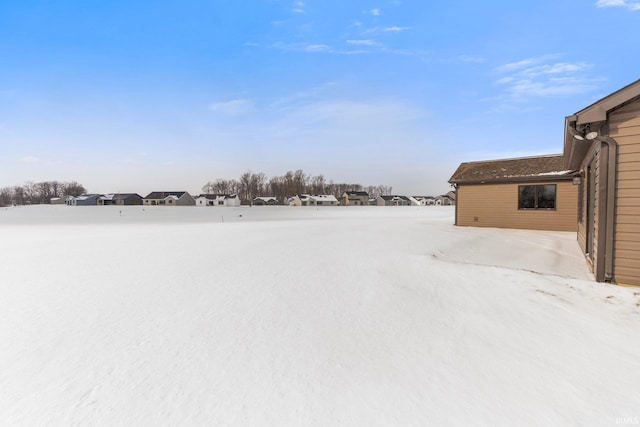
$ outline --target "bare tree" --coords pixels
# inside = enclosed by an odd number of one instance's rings
[[[25,192],[24,188],[20,186],[14,186],[12,190],[12,199],[15,204],[19,205],[23,205],[26,203],[26,199]]]
[[[74,181],[69,183],[63,184],[62,196],[72,196],[76,197],[87,193],[87,190],[80,184]]]
[[[12,204],[13,202],[13,193],[11,188],[9,187],[5,187],[1,189],[0,190],[0,207],[8,206]]]
[[[32,181],[28,181],[23,185],[25,200],[25,204],[29,204],[36,203],[36,196],[35,185]]]

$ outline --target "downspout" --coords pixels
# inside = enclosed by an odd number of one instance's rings
[[[607,194],[605,244],[605,267],[604,278],[605,282],[612,282],[613,278],[613,254],[614,240],[615,208],[616,177],[617,173],[617,152],[618,144],[614,139],[608,136],[599,136],[595,139],[606,144],[608,148],[607,187]]]
[[[453,183],[452,185],[454,189],[456,194],[455,207],[455,214],[454,225],[457,226],[458,224],[458,203],[459,201],[457,191],[458,187],[457,183]]]

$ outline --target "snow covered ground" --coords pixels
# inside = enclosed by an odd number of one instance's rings
[[[32,206],[0,210],[0,424],[34,426],[102,425],[107,426],[207,425],[230,426],[594,425],[640,424],[640,289],[593,283],[572,233],[545,232],[453,227],[453,207],[397,208],[361,207],[318,208],[266,207],[256,208],[177,208]]]

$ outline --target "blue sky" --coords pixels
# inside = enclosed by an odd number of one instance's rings
[[[79,1],[0,1],[0,187],[44,180],[77,181],[93,192],[148,192],[154,190],[186,190],[196,194],[208,180],[236,178],[247,169],[273,176],[297,169],[340,182],[390,185],[400,194],[440,194],[450,189],[446,181],[460,162],[561,152],[564,117],[640,78],[640,0],[541,0],[536,2],[387,0],[375,1],[285,0]]]

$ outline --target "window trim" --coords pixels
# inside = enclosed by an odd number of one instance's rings
[[[557,184],[553,183],[553,184],[548,183],[546,184],[524,184],[518,185],[518,198],[517,202],[518,210],[534,210],[553,211],[557,210]],[[539,188],[547,186],[554,186],[553,208],[543,207],[538,207],[538,192]],[[521,189],[524,187],[534,187],[534,207],[521,207]]]

